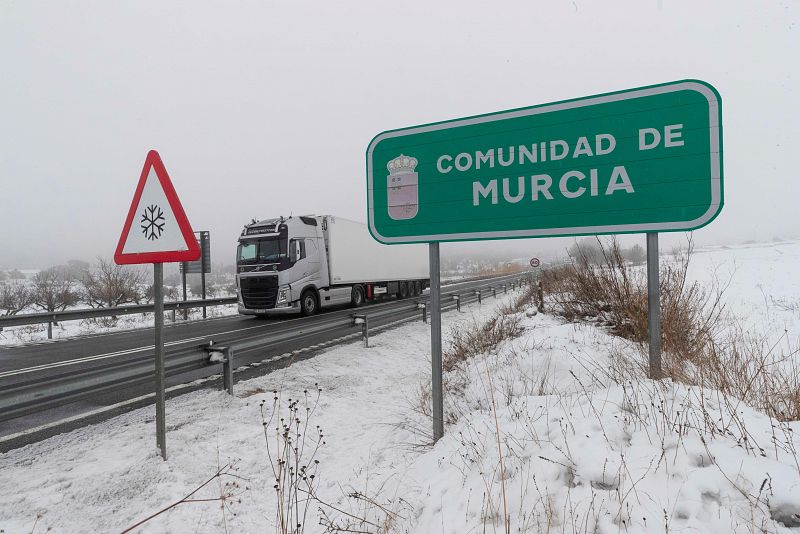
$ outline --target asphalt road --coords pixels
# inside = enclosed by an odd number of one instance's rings
[[[240,343],[249,339],[269,339],[269,343],[235,352],[236,366],[266,361],[286,353],[315,346],[359,331],[358,327],[350,326],[345,319],[358,312],[377,317],[384,315],[383,319],[370,319],[370,327],[374,328],[403,318],[380,313],[394,309],[409,308],[409,299],[402,301],[392,299],[383,302],[373,303],[358,309],[348,308],[333,309],[311,317],[293,317],[267,320],[240,316],[234,316],[171,324],[164,329],[165,351],[169,365],[170,352],[198,347],[212,341],[221,346],[234,340]],[[153,361],[153,327],[12,347],[0,347],[0,391],[79,376],[98,375],[124,365]],[[85,395],[79,400],[54,409],[30,413],[0,423],[0,437],[15,433],[139,397],[153,391],[152,381],[148,380],[133,387],[109,387],[102,393]],[[167,387],[220,373],[221,366],[215,365],[167,376]],[[487,284],[486,279],[443,285],[443,293],[454,292],[466,295]],[[498,277],[490,282],[496,285],[511,277]],[[417,300],[427,300],[427,293]]]

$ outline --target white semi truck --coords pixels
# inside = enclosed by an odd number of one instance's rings
[[[262,316],[293,313],[311,315],[326,307],[348,304],[357,307],[371,300],[395,295],[399,298],[420,295],[429,284],[428,254],[425,245],[383,245],[372,239],[365,224],[326,215],[280,218],[255,221],[245,226],[239,238],[237,253],[237,277],[238,309],[240,314]]]

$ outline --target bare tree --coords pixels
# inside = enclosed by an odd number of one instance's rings
[[[139,302],[144,298],[140,289],[144,281],[144,273],[139,269],[122,266],[98,257],[97,262],[93,268],[85,271],[80,281],[85,293],[88,304],[95,308],[113,307],[128,303]]]
[[[8,316],[15,315],[31,304],[33,299],[32,291],[26,285],[19,283],[2,283],[0,286],[0,315]]]
[[[32,300],[34,305],[47,312],[51,312],[61,311],[79,302],[79,294],[74,290],[72,281],[63,269],[54,267],[41,271],[33,276],[33,296]],[[58,324],[54,320],[53,325]]]

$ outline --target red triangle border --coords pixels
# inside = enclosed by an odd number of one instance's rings
[[[199,259],[201,252],[193,231],[159,154],[156,150],[150,150],[147,155],[143,169],[114,255],[114,262],[121,265],[130,264],[157,263],[192,261]],[[181,251],[166,251],[139,253],[122,253],[136,214],[136,209],[139,203],[151,166],[154,170],[171,208],[188,249]]]

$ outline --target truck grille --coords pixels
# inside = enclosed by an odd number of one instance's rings
[[[240,286],[243,302],[246,309],[269,309],[275,307],[278,290],[277,276],[264,276],[262,277],[244,277],[240,279]]]

